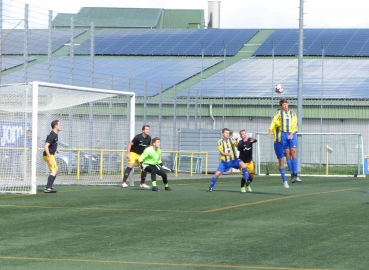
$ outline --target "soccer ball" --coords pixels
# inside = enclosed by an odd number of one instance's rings
[[[279,84],[278,83],[275,87],[275,92],[279,94],[283,93],[284,89],[283,85]]]

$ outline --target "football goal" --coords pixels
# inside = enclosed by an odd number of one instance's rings
[[[38,185],[45,185],[49,171],[46,164],[43,160],[43,147],[47,136],[51,130],[51,122],[58,119],[63,127],[59,133],[58,147],[59,152],[54,155],[60,169],[54,184],[79,184],[83,185],[114,184],[120,183],[124,164],[124,150],[128,142],[133,138],[135,130],[135,96],[134,92],[128,92],[64,85],[40,82],[33,82],[26,84],[2,85],[0,89],[0,136],[1,140],[0,153],[0,193],[23,193],[36,194]]]
[[[363,174],[363,138],[361,134],[357,133],[297,133],[297,154],[299,162],[299,173],[303,175],[348,176],[355,176]],[[255,169],[257,174],[274,174],[279,175],[278,161],[274,152],[274,147],[273,136],[270,136],[266,133],[256,133],[256,137],[258,141],[256,145],[256,153],[254,153],[255,163]],[[289,172],[286,164],[286,172]]]

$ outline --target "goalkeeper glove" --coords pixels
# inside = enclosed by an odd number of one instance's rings
[[[161,166],[163,170],[171,172],[171,169],[170,169],[164,165],[161,165]]]
[[[162,164],[164,163],[160,163],[156,165],[159,170],[162,169],[166,171],[172,172],[171,171],[171,169],[170,169],[164,165]]]
[[[145,169],[148,165],[149,164],[141,163],[141,166],[140,166],[143,172]]]

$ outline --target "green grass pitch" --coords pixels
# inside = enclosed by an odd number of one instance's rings
[[[251,193],[240,193],[240,182],[238,178],[221,177],[212,193],[206,192],[211,176],[207,179],[169,180],[173,191],[164,191],[162,183],[158,180],[159,192],[133,187],[128,188],[97,186],[55,186],[59,193],[53,194],[44,194],[39,186],[37,195],[0,195],[0,261],[1,269],[146,269],[279,269],[368,269],[369,255],[368,227],[369,223],[369,207],[368,180],[364,178],[332,178],[302,177],[303,183],[290,184],[289,190],[284,188],[279,177],[255,177]]]

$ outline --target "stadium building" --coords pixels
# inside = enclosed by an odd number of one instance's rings
[[[2,37],[1,85],[22,84],[34,81],[131,92],[136,94],[135,115],[135,130],[138,134],[142,125],[148,123],[152,125],[152,133],[162,138],[164,150],[209,151],[210,164],[218,163],[218,154],[212,143],[208,144],[209,136],[215,140],[224,126],[236,132],[244,128],[255,136],[261,133],[266,133],[272,116],[278,107],[278,102],[281,97],[289,99],[291,109],[296,110],[298,86],[298,29],[232,29],[206,28],[204,21],[204,10],[177,10],[126,8],[95,8],[85,7],[75,14],[46,14],[33,13],[18,27],[3,25]],[[301,150],[303,154],[315,147],[317,151],[309,155],[301,162],[312,166],[324,164],[325,148],[328,140],[337,153],[331,163],[353,166],[349,174],[362,173],[362,154],[369,152],[368,140],[360,135],[368,133],[369,61],[369,29],[304,29],[303,92],[303,127],[300,133],[355,133],[343,143],[340,135],[330,135],[324,139],[313,137],[302,141]],[[106,127],[104,118],[97,115],[94,119],[94,133],[86,140],[78,140],[74,131],[64,134],[66,142],[76,147],[95,148],[97,140],[112,141],[108,148],[124,149],[130,138],[126,136],[111,138],[104,131],[116,132],[113,125]],[[265,141],[257,158],[263,163],[275,161],[269,145],[271,140],[261,134],[261,139]],[[284,93],[276,94],[273,87],[279,83],[284,85]],[[83,116],[72,125],[77,126],[78,121],[88,122],[87,113]],[[74,118],[69,114],[65,114],[66,127],[72,126],[68,119]],[[310,145],[315,139],[319,144]],[[86,124],[86,131],[92,128]],[[347,157],[348,150],[353,157]],[[260,167],[259,172],[266,172]]]

